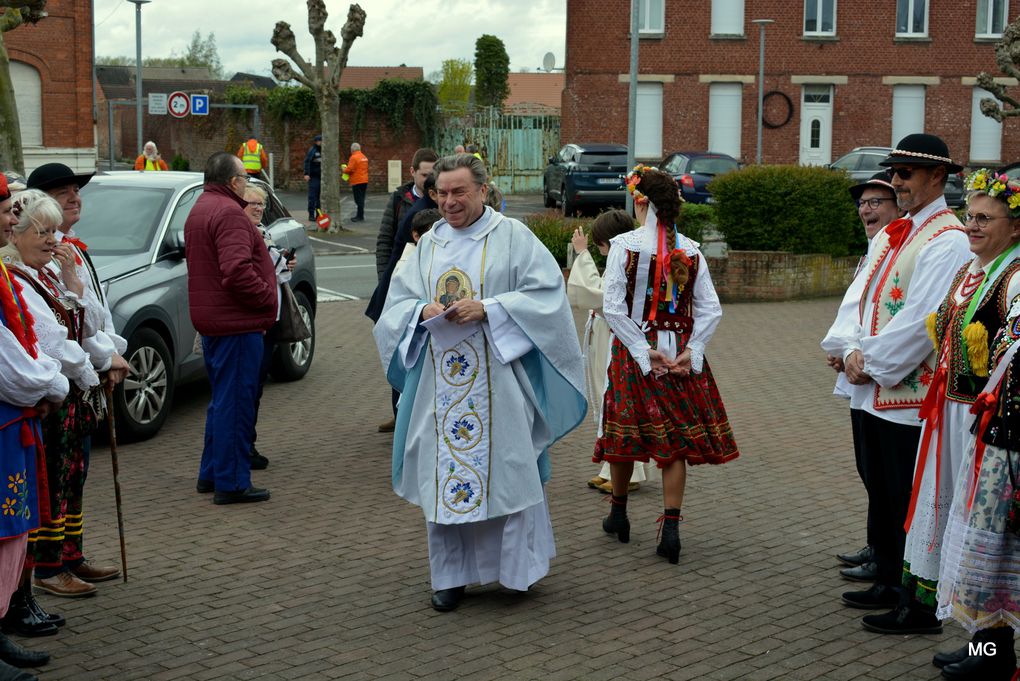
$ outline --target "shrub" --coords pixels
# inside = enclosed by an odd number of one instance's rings
[[[716,224],[718,219],[713,204],[702,204],[682,203],[678,229],[685,235],[694,241],[701,242],[708,228]]]
[[[566,258],[573,230],[580,224],[587,233],[589,222],[565,218],[558,212],[550,210],[526,216],[523,221],[546,247],[557,261],[561,267],[566,267]],[[592,248],[597,255],[597,249]]]
[[[178,152],[173,158],[170,165],[170,169],[176,171],[190,171],[190,162]]]
[[[716,201],[717,226],[731,249],[785,251],[795,253],[823,253],[838,257],[865,251],[866,240],[854,205],[847,191],[855,183],[847,174],[816,167],[780,166],[749,166],[718,177],[710,183],[710,189]]]

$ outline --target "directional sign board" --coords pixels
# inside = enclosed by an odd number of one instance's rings
[[[148,113],[151,115],[166,115],[168,112],[168,96],[164,93],[149,93],[148,98]]]
[[[203,95],[193,94],[191,97],[191,115],[209,115],[209,95]]]
[[[183,118],[189,115],[191,108],[191,101],[189,95],[180,91],[175,91],[169,95],[167,104],[168,108],[168,113],[175,118]]]

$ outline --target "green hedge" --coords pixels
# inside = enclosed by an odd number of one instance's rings
[[[715,178],[709,186],[714,197],[719,229],[731,250],[758,250],[800,253],[823,253],[838,257],[866,250],[866,239],[848,189],[855,183],[847,174],[817,167],[781,166],[749,166]]]

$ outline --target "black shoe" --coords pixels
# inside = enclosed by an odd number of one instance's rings
[[[218,505],[241,503],[248,503],[265,501],[270,498],[270,493],[268,489],[256,488],[251,486],[245,490],[226,492],[216,491],[214,495],[214,503]]]
[[[657,555],[666,557],[670,564],[677,564],[679,559],[679,555],[681,548],[678,529],[679,522],[682,518],[678,509],[666,509],[662,518],[661,533],[661,540],[657,547],[656,551]]]
[[[461,586],[452,588],[434,591],[431,597],[431,604],[433,609],[440,612],[447,612],[456,609],[464,596],[465,590],[465,586]]]
[[[837,559],[849,566],[858,566],[874,560],[874,552],[871,546],[869,545],[854,553],[848,554],[836,554]]]
[[[874,582],[877,578],[877,564],[874,562],[868,562],[855,567],[848,567],[840,570],[840,575],[846,579],[851,581],[866,582]]]
[[[66,623],[65,619],[61,614],[47,612],[38,602],[30,588],[28,588],[26,596],[26,603],[29,609],[42,621],[51,623],[58,627],[63,627]]]
[[[900,635],[913,634],[938,634],[942,632],[942,624],[931,611],[909,606],[901,606],[890,612],[880,615],[869,615],[862,618],[862,625],[866,629],[875,633]]]
[[[33,667],[47,664],[50,660],[50,654],[44,651],[35,651],[27,649],[6,637],[0,634],[0,659],[10,665],[18,667]]]
[[[0,661],[0,681],[38,681],[38,677],[28,672],[22,671],[4,662]]]
[[[900,603],[900,597],[896,589],[880,584],[876,584],[864,591],[851,591],[842,593],[841,601],[848,606],[860,609],[887,609],[896,608]]]
[[[957,663],[966,659],[969,655],[969,643],[956,650],[947,652],[939,652],[934,655],[932,661],[933,665],[941,669],[948,665]]]
[[[959,662],[948,665],[942,668],[942,677],[957,681],[1010,681],[1016,669],[1017,662],[1015,653],[1012,647],[1005,648],[998,646],[994,655],[982,655],[970,656]]]
[[[620,497],[611,494],[610,499],[611,506],[609,515],[603,519],[602,525],[605,532],[611,534],[616,534],[618,539],[622,543],[629,543],[630,524],[627,515],[627,494]]]
[[[269,464],[268,458],[262,455],[253,446],[250,457],[251,465],[251,470],[265,470]]]
[[[30,637],[37,637],[55,635],[58,631],[58,625],[41,617],[29,605],[26,590],[30,592],[31,586],[26,589],[22,586],[12,594],[7,613],[0,622],[0,630],[6,633],[15,633],[21,636]]]
[[[199,493],[210,493],[215,491],[215,486],[213,481],[198,479],[196,485],[196,491]]]

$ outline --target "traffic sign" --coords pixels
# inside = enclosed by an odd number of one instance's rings
[[[168,96],[164,93],[149,93],[148,98],[148,113],[151,115],[166,115],[168,112]]]
[[[209,114],[209,95],[192,94],[191,97],[191,115],[202,115],[204,116]]]
[[[191,104],[189,95],[180,91],[175,91],[168,96],[168,113],[175,118],[183,118],[189,115],[191,108]]]

